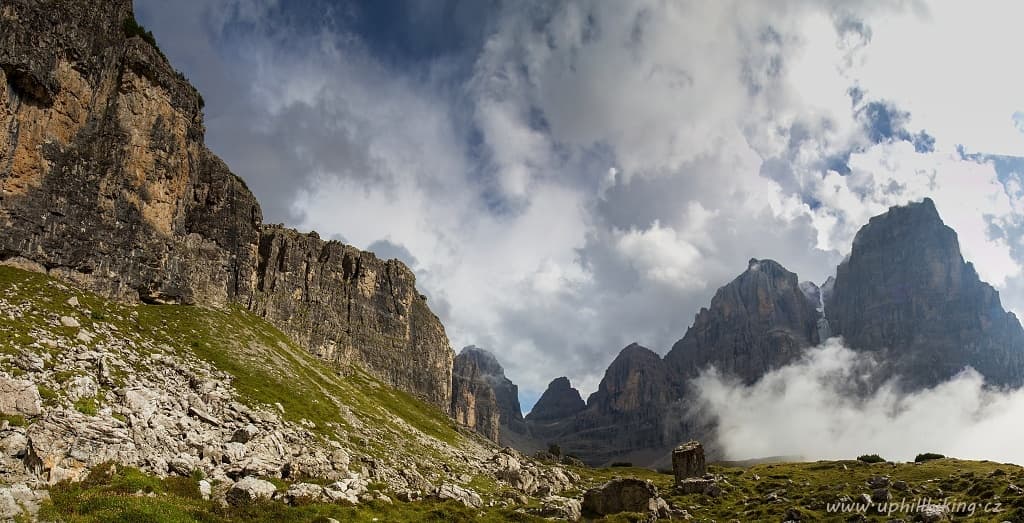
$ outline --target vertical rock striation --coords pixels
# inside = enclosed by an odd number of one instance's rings
[[[326,360],[341,364],[358,364],[381,379],[446,409],[450,408],[452,352],[442,326],[416,289],[412,272],[398,261],[384,261],[354,248],[274,226],[263,226],[260,206],[242,180],[204,146],[203,98],[151,43],[126,31],[126,20],[134,19],[130,0],[61,0],[54,2],[10,0],[0,7],[0,262],[46,272],[111,297],[157,304],[174,303],[219,307],[235,304],[254,310]]]
[[[451,414],[458,422],[483,434],[493,441],[503,443],[515,438],[515,435],[526,435],[528,431],[522,414],[518,396],[518,387],[505,376],[503,369],[493,354],[483,349],[473,346],[466,346],[455,359],[453,369]]]
[[[997,291],[980,279],[972,264],[964,261],[955,232],[943,223],[932,201],[927,199],[890,210],[873,218],[857,233],[850,255],[838,267],[833,289],[826,296],[825,310],[833,334],[843,336],[850,348],[876,353],[888,375],[899,375],[906,386],[913,388],[932,386],[953,376],[967,366],[973,367],[991,383],[1018,386],[1024,383],[1024,333],[1015,315],[1003,309]]]
[[[710,365],[725,373],[741,378],[744,382],[751,383],[768,371],[790,362],[799,356],[805,348],[818,343],[818,320],[820,316],[816,308],[817,303],[808,298],[798,282],[797,275],[787,270],[775,261],[751,259],[745,272],[716,292],[708,308],[702,308],[682,339],[676,343],[665,357],[665,361],[677,381],[691,378]]]

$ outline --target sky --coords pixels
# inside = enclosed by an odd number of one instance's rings
[[[1024,3],[1013,1],[627,1],[373,0],[368,2],[256,0],[135,0],[137,19],[153,32],[166,55],[206,98],[206,142],[255,191],[266,218],[407,262],[456,349],[473,344],[493,351],[519,389],[527,412],[552,379],[567,375],[585,396],[594,390],[617,351],[635,341],[664,355],[717,289],[741,273],[750,258],[773,258],[806,280],[822,283],[849,251],[856,229],[890,206],[932,196],[944,221],[958,232],[964,255],[1001,294],[1006,308],[1024,312],[1024,219],[1024,72],[1015,56]]]

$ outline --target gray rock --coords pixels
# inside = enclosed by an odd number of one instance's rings
[[[689,478],[701,477],[707,472],[703,447],[698,441],[691,441],[675,448],[672,453],[672,462],[675,479],[677,484],[683,480]]]
[[[39,355],[32,352],[25,351],[20,354],[15,361],[15,364],[20,368],[28,372],[40,372],[44,370],[45,366],[45,360]]]
[[[874,489],[871,495],[871,500],[875,503],[883,503],[887,502],[892,499],[890,492],[887,488],[878,488]]]
[[[237,443],[246,443],[253,439],[259,432],[258,428],[251,424],[249,424],[236,430],[232,435],[231,441]]]
[[[231,486],[226,495],[227,502],[232,505],[242,505],[259,500],[264,500],[271,499],[277,490],[273,483],[252,476],[248,476],[240,480]]]
[[[473,508],[479,508],[483,506],[483,501],[477,493],[470,489],[461,487],[457,485],[445,483],[440,486],[435,494],[436,498],[442,500],[453,500],[459,502],[468,507]]]
[[[324,496],[324,488],[320,485],[309,483],[295,483],[290,486],[284,494],[285,501],[292,504],[302,501],[309,502],[320,501]]]
[[[73,317],[67,316],[62,316],[59,321],[62,326],[70,328],[80,328],[80,322]]]
[[[38,416],[41,412],[41,399],[36,385],[31,381],[0,377],[0,414],[31,416]]]
[[[715,484],[714,480],[699,478],[686,478],[676,483],[676,487],[679,492],[683,494],[696,494],[694,493],[704,494]]]
[[[945,505],[930,504],[921,506],[918,511],[918,516],[920,520],[926,523],[931,523],[949,520],[949,508]]]
[[[558,496],[549,496],[542,499],[538,514],[543,517],[560,519],[574,522],[579,521],[582,515],[582,505],[580,500]]]
[[[659,497],[657,488],[652,482],[631,478],[620,478],[611,480],[600,487],[587,490],[583,495],[582,509],[584,513],[602,516],[624,512],[657,513],[667,506],[664,501]]]

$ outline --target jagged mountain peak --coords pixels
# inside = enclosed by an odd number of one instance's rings
[[[566,377],[560,377],[551,381],[547,388],[538,400],[526,418],[529,422],[567,418],[573,416],[587,407],[578,390],[572,387],[570,380]]]
[[[612,363],[612,365],[623,364],[630,364],[637,361],[648,360],[661,360],[661,357],[655,352],[635,342],[633,342],[622,349]]]
[[[841,335],[853,349],[885,352],[886,370],[912,388],[931,386],[954,375],[966,366],[972,366],[992,382],[1003,384],[1020,384],[1024,375],[1024,332],[1016,318],[1002,308],[997,291],[980,279],[972,264],[963,259],[955,230],[944,224],[932,199],[892,207],[859,230],[848,258],[838,267],[833,290],[826,297],[825,311],[834,334]]]
[[[518,396],[518,386],[506,377],[502,366],[492,352],[474,345],[470,345],[463,348],[453,361],[452,402],[451,411],[456,420],[465,425],[476,430],[496,442],[509,432],[524,434],[527,430],[524,421]]]

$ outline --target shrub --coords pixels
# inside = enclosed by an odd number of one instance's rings
[[[127,38],[135,37],[139,37],[155,48],[157,48],[156,40],[151,31],[147,30],[132,17],[128,17],[123,22],[123,29],[124,33]]]
[[[933,460],[942,459],[946,457],[940,454],[934,453],[921,453],[916,456],[914,461],[918,463]]]
[[[857,460],[867,463],[881,463],[887,461],[881,457],[877,454],[871,454],[869,455],[862,455],[857,458]]]
[[[78,411],[89,416],[95,416],[98,409],[96,398],[81,398],[75,402],[74,407]]]

